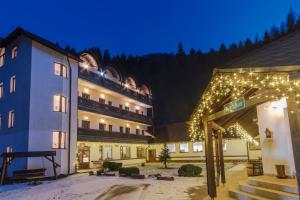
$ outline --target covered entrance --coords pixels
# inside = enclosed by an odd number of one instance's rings
[[[223,136],[227,134],[233,136],[240,137],[245,140],[250,144],[261,143],[261,163],[263,167],[265,175],[277,175],[276,165],[281,165],[286,166],[285,175],[292,177],[296,175],[300,184],[300,114],[299,110],[300,96],[300,81],[299,66],[294,66],[290,67],[241,68],[231,69],[215,69],[211,81],[206,89],[196,110],[193,115],[190,130],[190,136],[195,141],[205,139],[206,158],[207,175],[207,181],[208,193],[211,198],[217,197],[217,186],[220,180],[222,184],[226,184],[223,153]],[[255,141],[256,137],[260,141]]]

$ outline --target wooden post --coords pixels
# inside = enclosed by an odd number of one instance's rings
[[[248,162],[250,160],[249,147],[249,142],[245,143],[247,144],[247,156]]]
[[[0,181],[0,185],[2,185],[4,183],[4,179],[6,174],[7,165],[7,161],[6,157],[3,157],[2,168]]]
[[[298,184],[298,188],[300,191],[300,111],[299,107],[296,103],[296,99],[295,96],[290,96],[287,100],[287,107],[289,120],[291,136],[292,146],[293,150],[295,167],[296,171],[296,175]]]
[[[219,149],[218,147],[219,151],[220,162],[221,176],[221,181],[224,185],[226,183],[225,174],[224,160],[223,151],[223,143],[222,132],[219,132],[218,135],[218,141]]]
[[[56,166],[54,157],[52,154],[51,158],[52,156],[52,162],[54,175],[55,179],[57,179]]]
[[[216,182],[217,186],[219,186],[220,174],[220,166],[219,151],[218,136],[218,132],[217,135],[215,137],[215,149],[216,161],[216,165],[217,177]]]
[[[208,122],[204,121],[205,131],[205,142],[206,162],[207,176],[207,180],[208,194],[210,197],[211,198],[215,198],[216,196],[216,191],[215,172],[214,161],[213,142],[213,137],[212,126],[211,122]]]

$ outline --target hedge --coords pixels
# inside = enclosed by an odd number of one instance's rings
[[[117,171],[122,167],[122,163],[113,162],[105,161],[103,164],[103,168],[105,169],[109,169],[109,171]]]
[[[178,173],[179,176],[190,177],[200,176],[201,172],[202,172],[202,168],[198,166],[191,164],[185,164],[187,165],[183,165],[179,168]]]
[[[134,174],[140,174],[139,168],[135,167],[127,167],[125,168],[120,168],[119,171],[120,176],[130,176]]]

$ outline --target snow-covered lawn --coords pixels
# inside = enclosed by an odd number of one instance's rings
[[[141,167],[141,173],[146,175],[158,173],[162,175],[175,177],[175,181],[159,181],[152,178],[148,178],[141,180],[137,180],[118,176],[114,177],[90,176],[86,173],[73,175],[65,178],[54,181],[46,181],[42,184],[37,186],[30,186],[26,183],[0,186],[0,200],[30,200],[34,199],[41,200],[56,200],[60,199],[67,200],[74,200],[78,199],[83,200],[101,200],[108,199],[112,200],[125,199],[135,200],[142,199],[147,200],[190,199],[188,191],[192,191],[193,188],[204,185],[206,181],[206,177],[194,177],[190,178],[184,177],[178,177],[177,173],[178,167],[184,163],[170,163],[168,166],[175,169],[157,169],[161,166],[158,163],[152,164],[147,163],[145,167]],[[204,164],[197,163],[200,165],[204,168]],[[205,175],[205,170],[201,173]]]

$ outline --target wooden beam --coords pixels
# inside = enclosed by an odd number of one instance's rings
[[[225,132],[225,129],[221,126],[215,122],[213,121],[212,122],[211,120],[212,128],[216,130],[220,130],[221,132]]]
[[[216,181],[217,179],[216,183],[217,181],[217,186],[219,186],[220,174],[220,161],[219,150],[219,146],[218,142],[219,144],[218,137],[219,133],[217,133],[217,134],[214,141],[215,143],[215,149],[216,165],[217,177]]]
[[[222,184],[225,184],[226,183],[225,176],[224,158],[223,153],[223,142],[222,133],[219,133],[218,136],[218,143],[219,147],[218,147],[220,159],[220,164],[221,180]]]
[[[213,135],[212,131],[213,131],[211,122],[204,122],[205,130],[205,146],[206,160],[207,178],[208,195],[212,198],[215,198],[216,196],[216,191],[215,172],[214,160],[213,143]]]

